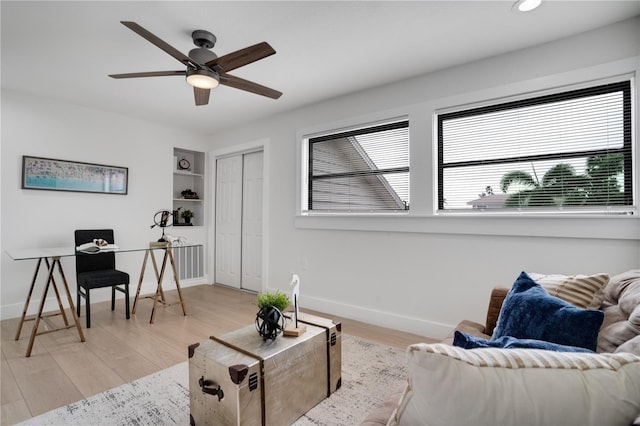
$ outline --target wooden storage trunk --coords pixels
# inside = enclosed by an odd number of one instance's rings
[[[192,425],[289,425],[341,386],[341,327],[330,320],[301,313],[298,320],[306,325],[306,332],[298,337],[279,336],[273,341],[264,342],[253,325],[189,346],[190,421]]]

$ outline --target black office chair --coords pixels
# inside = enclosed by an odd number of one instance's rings
[[[115,260],[115,253],[111,252],[95,253],[90,254],[78,252],[76,256],[77,300],[77,315],[80,316],[80,298],[84,296],[86,303],[86,327],[90,328],[91,324],[90,309],[90,289],[112,287],[111,311],[115,310],[115,291],[117,290],[125,294],[126,319],[130,319],[129,296],[129,274],[116,269]],[[114,234],[112,229],[100,229],[98,230],[75,230],[75,243],[76,247],[87,242],[91,242],[95,239],[102,239],[114,245]]]

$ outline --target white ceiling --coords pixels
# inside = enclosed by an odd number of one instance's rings
[[[122,1],[1,1],[1,88],[26,92],[207,133],[229,126],[234,126],[322,100],[561,38],[640,15],[640,1],[545,1],[540,8],[528,15],[511,12],[512,1],[254,1],[140,1],[136,2]],[[195,107],[192,88],[180,76],[122,80],[110,79],[106,74],[183,69],[179,62],[121,24],[122,20],[135,21],[185,54],[194,47],[190,35],[193,30],[204,29],[214,33],[218,40],[214,50],[219,56],[262,41],[270,43],[278,54],[235,70],[231,74],[271,87],[284,93],[280,99],[275,100],[223,86],[213,90],[209,106]]]

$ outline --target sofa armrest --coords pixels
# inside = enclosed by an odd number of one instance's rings
[[[442,342],[453,346],[454,334],[456,330],[480,338],[490,339],[494,329],[496,327],[499,314],[504,300],[509,290],[508,288],[502,287],[495,287],[492,289],[487,312],[486,322],[484,325],[479,323],[468,320],[461,321],[449,335],[442,340]]]
[[[503,302],[510,288],[502,287],[494,287],[491,293],[487,314],[485,328],[484,333],[490,336],[492,335],[498,319]]]

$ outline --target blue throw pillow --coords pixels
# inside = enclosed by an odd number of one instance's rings
[[[561,345],[585,348],[592,351],[596,351],[598,333],[602,324],[604,316],[603,311],[577,308],[569,303],[548,294],[546,290],[529,277],[526,273],[522,272],[506,296],[491,341],[496,340],[504,336],[509,336],[519,339],[532,339],[545,341]]]
[[[593,351],[585,348],[562,345],[544,341],[532,339],[519,339],[509,336],[503,336],[494,340],[489,340],[469,335],[459,331],[455,331],[453,345],[466,349],[483,348],[503,348],[508,349],[515,348],[542,349],[560,352],[580,352],[593,353]]]

